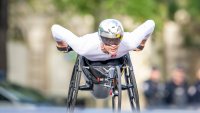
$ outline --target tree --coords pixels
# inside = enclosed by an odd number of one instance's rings
[[[7,16],[8,18],[7,14],[8,0],[1,0],[0,3],[0,80],[5,80],[6,78],[7,67],[7,63],[6,60],[7,62],[6,49],[6,44],[7,30],[8,26],[7,21]]]
[[[182,30],[183,28],[183,33],[185,36],[185,46],[192,49],[197,49],[198,52],[200,48],[200,31],[199,33],[200,27],[200,15],[199,17],[200,9],[200,1],[198,0],[189,0],[187,4],[187,7],[186,7],[191,16],[191,20],[193,21],[189,21],[191,22],[186,26],[188,27],[183,27]]]
[[[77,12],[81,14],[89,14],[93,16],[95,21],[94,26],[95,30],[97,28],[100,21],[104,18],[110,18],[115,15],[120,14],[128,15],[136,20],[140,22],[150,18],[152,19],[159,20],[160,19],[158,15],[160,15],[158,8],[159,4],[159,2],[155,2],[158,0],[58,0],[53,0],[53,2],[58,10],[62,12],[67,11],[73,11]]]

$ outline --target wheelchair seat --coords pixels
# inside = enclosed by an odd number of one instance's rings
[[[123,57],[115,59],[111,59],[103,61],[91,61],[84,57],[83,56],[83,60],[86,60],[84,61],[88,64],[86,65],[97,66],[114,66],[121,65],[125,62],[123,62]]]
[[[116,66],[120,66],[120,67],[124,65],[124,57],[119,58],[115,59],[111,59],[103,61],[91,61],[84,57],[82,57],[82,67],[83,67],[87,68],[88,72],[85,71],[87,70],[83,69],[83,72],[86,72],[85,74],[89,74],[90,72],[90,75],[94,76],[96,78],[107,78],[108,76],[108,71],[111,67]]]

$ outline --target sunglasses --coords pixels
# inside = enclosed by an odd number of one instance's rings
[[[108,46],[113,45],[118,45],[121,41],[122,37],[116,38],[110,38],[102,37],[101,35],[102,42],[106,45],[110,45]]]

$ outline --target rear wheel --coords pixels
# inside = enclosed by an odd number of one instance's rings
[[[78,59],[76,62],[76,65],[74,67],[71,78],[69,86],[67,101],[67,112],[69,113],[73,113],[74,111],[75,104],[77,99],[79,85],[80,83],[81,73],[78,69],[78,64],[77,66],[78,62]]]
[[[120,112],[121,110],[121,103],[122,95],[121,80],[121,71],[119,66],[116,66],[116,78],[114,84],[113,92],[112,101],[112,107],[114,112]]]
[[[128,66],[125,71],[125,81],[128,89],[127,90],[129,98],[131,109],[134,111],[140,111],[139,98],[138,92],[137,85],[133,69],[130,58],[128,55],[128,60],[129,58],[128,62],[129,62]]]
[[[134,110],[139,111],[140,110],[139,101],[139,99],[137,87],[135,79],[133,72],[132,73],[130,69],[129,71],[129,75],[126,75],[125,79],[126,83],[127,87],[128,85],[128,90],[127,88],[130,104],[130,105],[132,109],[132,110],[136,111]]]

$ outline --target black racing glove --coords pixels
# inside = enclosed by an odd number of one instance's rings
[[[68,53],[69,52],[74,50],[69,46],[67,47],[60,47],[56,46],[58,50],[64,52],[64,53]]]

